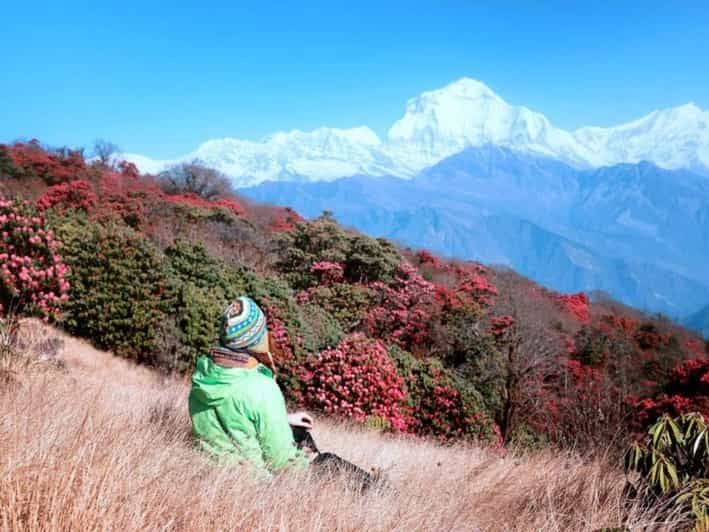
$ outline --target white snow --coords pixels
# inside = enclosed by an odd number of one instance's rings
[[[646,160],[665,168],[689,168],[709,172],[709,113],[692,103],[678,107],[653,112],[637,120],[614,127],[584,127],[572,132],[553,126],[546,117],[525,107],[508,104],[483,83],[469,78],[463,78],[440,89],[426,92],[408,101],[402,118],[392,125],[385,140],[381,140],[372,130],[364,126],[346,129],[324,127],[308,132],[297,130],[276,133],[258,141],[227,138],[207,141],[191,153],[172,161],[159,161],[135,154],[121,154],[122,158],[132,161],[144,172],[155,173],[176,162],[198,159],[230,176],[237,187],[251,186],[268,180],[327,181],[359,174],[374,176],[389,175],[405,178],[411,177],[423,169],[467,148],[491,144],[555,158],[577,167],[594,167]]]

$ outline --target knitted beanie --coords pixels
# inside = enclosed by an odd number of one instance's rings
[[[263,312],[253,300],[246,296],[241,296],[229,305],[223,312],[220,318],[220,343],[225,347],[232,349],[248,349],[259,344],[267,331],[266,317]]]

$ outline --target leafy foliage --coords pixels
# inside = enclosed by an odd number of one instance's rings
[[[318,286],[310,288],[306,291],[298,293],[297,298],[300,304],[309,303],[324,309],[335,319],[344,331],[351,332],[361,325],[368,310],[372,305],[375,295],[374,289],[363,284],[334,283],[326,286]]]
[[[651,426],[644,441],[633,444],[626,456],[626,469],[640,474],[642,488],[646,489],[652,497],[648,498],[648,502],[661,501],[670,496],[678,495],[674,500],[676,505],[685,506],[696,517],[696,530],[706,530],[709,526],[709,428],[704,417],[697,413],[691,413],[675,418],[665,414]]]
[[[422,435],[433,435],[442,439],[448,439],[470,437],[484,441],[499,441],[499,430],[486,413],[480,394],[470,384],[458,379],[452,371],[446,368],[436,359],[420,360],[396,346],[392,346],[389,352],[397,367],[398,372],[403,376],[407,391],[407,404],[410,417],[409,430]]]
[[[165,260],[168,288],[165,299],[171,303],[164,310],[172,318],[177,330],[172,332],[179,334],[179,344],[173,346],[171,353],[162,354],[172,361],[169,370],[189,371],[197,357],[207,352],[218,336],[217,322],[220,313],[228,303],[243,293],[248,279],[248,272],[228,266],[222,262],[210,256],[203,247],[179,240],[165,250]]]
[[[74,215],[61,218],[55,225],[58,235],[64,243],[64,256],[71,269],[70,280],[72,287],[72,296],[66,304],[66,326],[72,333],[89,338],[100,347],[110,349],[123,356],[147,363],[151,362],[157,332],[161,325],[163,297],[168,284],[159,253],[147,240],[129,228],[112,223],[101,225],[90,223],[86,216]]]
[[[345,279],[349,282],[363,282],[390,281],[400,261],[397,251],[391,243],[382,239],[374,239],[361,235],[346,232],[339,226],[331,215],[327,212],[314,221],[298,223],[293,230],[281,233],[277,242],[279,257],[277,265],[280,271],[286,274],[296,288],[307,288],[316,284],[318,279],[317,272],[310,272],[313,264],[324,262],[337,263],[341,265]]]

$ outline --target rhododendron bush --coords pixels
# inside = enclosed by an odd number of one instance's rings
[[[336,348],[324,351],[306,361],[302,370],[302,377],[304,384],[304,397],[306,404],[332,414],[340,415],[362,421],[371,416],[379,417],[387,421],[396,430],[407,430],[407,420],[404,412],[405,396],[404,382],[390,359],[383,344],[358,333],[347,337],[340,342]]]
[[[394,342],[402,348],[413,351],[430,343],[431,320],[434,309],[434,285],[423,278],[414,267],[406,263],[401,263],[396,273],[394,281],[391,286],[380,282],[371,285],[379,297],[378,304],[370,310],[366,318],[367,331],[373,336]]]
[[[390,349],[390,354],[404,380],[407,390],[407,404],[409,415],[409,431],[423,435],[432,435],[442,439],[468,438],[472,437],[482,441],[499,442],[499,429],[484,409],[482,398],[473,387],[454,378],[454,373],[447,369],[436,359],[420,360],[395,346]]]
[[[571,314],[579,323],[587,323],[590,321],[588,296],[582,292],[577,294],[567,295],[562,295],[558,296],[559,302],[565,310]]]
[[[350,332],[361,325],[365,316],[370,308],[375,297],[375,290],[367,285],[346,283],[342,282],[321,286],[312,287],[297,294],[297,300],[299,304],[309,304],[318,306],[328,312],[339,324],[344,331]]]
[[[331,213],[326,212],[321,216],[310,222],[297,223],[292,230],[278,233],[275,241],[278,248],[278,260],[276,265],[294,287],[304,289],[316,285],[318,281],[317,272],[311,272],[311,266],[316,263],[337,263],[342,266],[344,278],[348,282],[364,284],[376,282],[390,282],[402,259],[393,244],[383,239],[374,239],[343,230],[336,222]]]
[[[39,177],[49,185],[61,183],[86,176],[87,172],[87,167],[81,152],[74,150],[63,150],[51,152],[42,148],[39,142],[34,139],[26,143],[19,142],[5,148],[14,166],[12,173],[15,177]]]
[[[288,232],[294,230],[297,224],[304,222],[304,218],[292,209],[287,207],[277,211],[271,220],[268,227],[272,232],[279,233]]]
[[[38,209],[42,211],[52,208],[58,213],[62,213],[69,209],[73,209],[82,210],[87,213],[93,212],[98,203],[98,198],[90,182],[86,180],[75,180],[51,186],[37,202]]]
[[[81,215],[57,220],[57,232],[64,244],[65,257],[71,268],[72,297],[67,301],[65,325],[72,332],[91,339],[98,346],[113,350],[120,355],[143,362],[151,363],[155,357],[156,339],[165,320],[164,306],[168,283],[161,255],[143,236],[126,227],[113,223],[99,226]]]
[[[335,262],[325,261],[320,261],[312,264],[310,268],[310,272],[315,275],[320,285],[328,286],[334,283],[343,281],[344,275],[344,270],[341,264]]]
[[[31,207],[27,202],[11,201],[0,196],[0,314],[10,311],[29,314],[37,314],[46,318],[57,318],[61,307],[68,297],[69,284],[66,278],[68,269],[59,253],[61,244],[55,239],[53,231],[47,228],[46,220]]]
[[[632,397],[628,400],[634,408],[634,417],[632,425],[636,430],[641,431],[662,415],[677,416],[692,412],[698,412],[709,419],[709,358],[705,357],[701,359],[692,359],[681,362],[671,371],[668,381],[654,397],[641,398]]]

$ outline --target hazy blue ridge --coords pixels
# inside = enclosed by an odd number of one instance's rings
[[[240,191],[256,200],[291,206],[307,217],[317,216],[324,210],[332,210],[339,221],[372,235],[388,237],[410,246],[426,248],[448,256],[473,259],[492,264],[504,264],[549,287],[566,292],[602,290],[625,303],[648,311],[664,313],[678,320],[709,304],[709,269],[704,267],[709,253],[709,179],[688,171],[664,170],[649,163],[625,164],[593,170],[578,170],[556,160],[526,154],[501,147],[470,148],[431,167],[409,181],[393,177],[356,176],[329,182],[269,182]]]
[[[687,327],[703,334],[705,339],[709,340],[709,304],[699,311],[691,315],[684,320],[683,319],[683,324]]]

